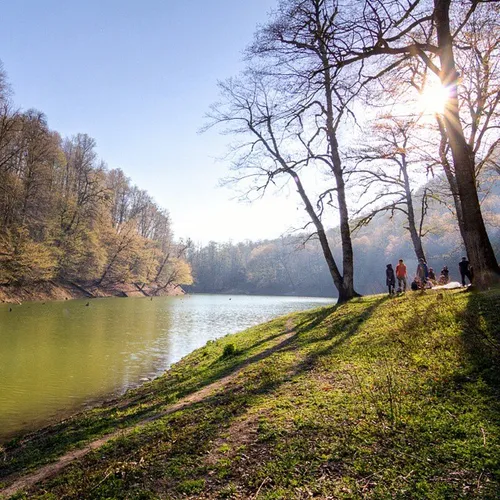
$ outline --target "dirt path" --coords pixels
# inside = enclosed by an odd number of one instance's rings
[[[74,461],[83,457],[90,452],[99,448],[114,438],[125,436],[135,430],[163,417],[183,409],[188,406],[202,401],[215,392],[225,387],[248,366],[264,358],[281,349],[290,343],[295,334],[290,319],[286,325],[286,330],[280,337],[279,343],[248,359],[230,374],[183,398],[162,412],[152,417],[147,418],[129,428],[120,430],[106,435],[97,440],[88,443],[84,448],[66,453],[55,462],[48,464],[33,472],[24,476],[13,475],[5,478],[4,482],[13,482],[8,486],[0,491],[0,497],[7,498],[22,490],[27,490],[39,482],[55,476],[63,469]]]

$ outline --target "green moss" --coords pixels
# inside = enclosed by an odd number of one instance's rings
[[[177,491],[190,495],[202,492],[205,486],[205,481],[202,479],[198,479],[194,480],[186,480],[177,486]]]

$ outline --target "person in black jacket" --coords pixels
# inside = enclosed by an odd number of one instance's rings
[[[461,273],[462,286],[465,286],[465,278],[466,276],[471,284],[472,284],[471,270],[469,262],[466,257],[465,258],[464,256],[459,264],[460,275]]]
[[[392,264],[388,264],[386,267],[386,285],[388,286],[389,292],[390,295],[394,294],[395,290],[395,275],[393,267],[392,269]]]

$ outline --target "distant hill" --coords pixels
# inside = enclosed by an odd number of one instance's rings
[[[190,293],[232,293],[325,296],[336,296],[336,292],[323,257],[318,241],[308,238],[307,233],[271,240],[240,243],[221,243],[211,242],[205,246],[194,247],[189,251],[188,260],[192,267],[194,284],[184,288]],[[369,225],[356,231],[353,236],[355,263],[355,283],[357,291],[363,294],[377,293],[385,290],[385,267],[388,262],[395,265],[400,258],[405,260],[410,276],[416,271],[417,262],[403,216],[397,212],[393,217],[386,215],[377,215]],[[434,201],[431,205],[425,227],[428,232],[423,241],[428,263],[438,274],[444,265],[449,266],[451,278],[459,279],[458,262],[465,253],[454,216],[446,204]],[[483,213],[496,254],[500,258],[500,184],[494,184],[483,202]],[[340,239],[336,228],[327,232],[337,260],[341,262]]]

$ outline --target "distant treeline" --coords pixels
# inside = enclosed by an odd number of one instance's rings
[[[205,246],[196,246],[189,249],[188,260],[192,267],[195,283],[186,289],[193,292],[214,293],[282,294],[313,296],[337,296],[318,241],[310,240],[303,244],[307,237],[303,235],[256,242],[234,243],[219,243],[211,242]],[[415,273],[417,262],[409,233],[403,230],[404,218],[396,214],[393,218],[379,215],[370,226],[362,228],[354,234],[353,243],[357,267],[355,277],[356,289],[365,295],[385,291],[385,267],[387,263],[397,264],[399,257],[406,261],[409,274]],[[451,279],[459,280],[458,263],[465,251],[452,214],[443,206],[435,204],[428,220],[429,232],[424,240],[429,265],[438,273],[445,264],[449,267]],[[496,254],[500,256],[500,196],[491,192],[484,206],[487,217],[491,239],[495,247]],[[337,231],[329,231],[328,235],[336,257],[340,258],[340,238]]]
[[[95,285],[110,285],[116,283],[134,283],[140,288],[154,283],[156,290],[191,282],[190,268],[183,258],[184,245],[174,244],[169,213],[158,206],[147,192],[134,186],[120,169],[108,170],[104,162],[97,157],[95,140],[84,134],[62,139],[58,133],[49,129],[44,114],[36,110],[20,111],[14,109],[9,97],[5,77],[0,68],[0,285],[28,285],[34,282],[61,279],[89,282]]]

